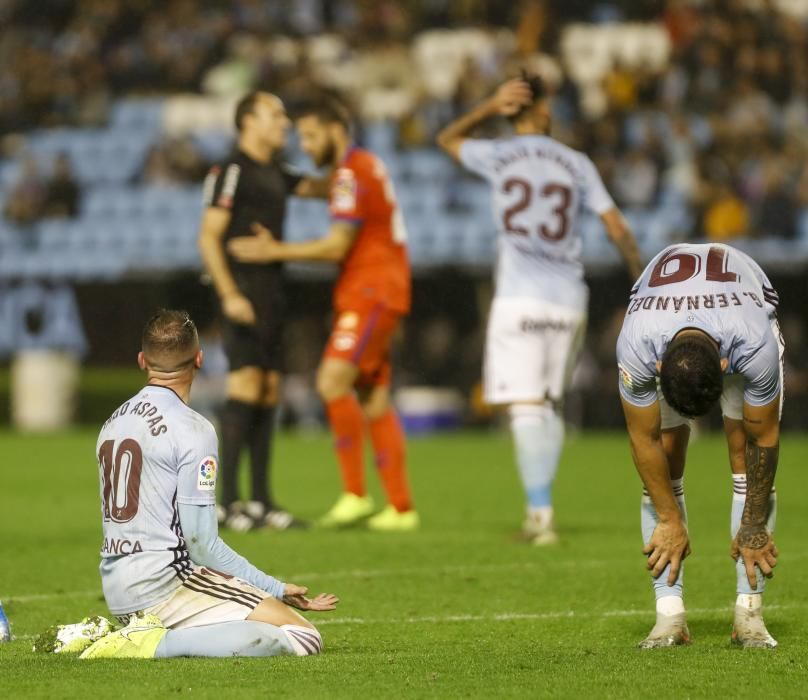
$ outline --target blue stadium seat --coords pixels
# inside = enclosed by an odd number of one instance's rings
[[[38,224],[38,249],[50,255],[59,256],[71,247],[71,239],[73,231],[73,222],[62,220],[44,220]]]
[[[797,241],[804,247],[808,247],[808,207],[805,207],[799,212],[797,222]]]
[[[386,161],[395,148],[398,137],[398,131],[397,127],[394,123],[387,121],[374,121],[364,125],[362,136],[362,144],[381,157]]]
[[[233,134],[219,130],[205,130],[203,131],[197,131],[192,134],[192,138],[195,146],[207,160],[213,162],[225,159],[233,148],[234,144],[234,139]]]
[[[455,175],[456,169],[450,158],[437,150],[421,148],[402,152],[401,158],[411,179],[429,182],[442,182],[447,181]]]
[[[156,130],[161,126],[164,99],[125,99],[116,101],[112,107],[110,123],[113,128],[125,127],[129,128],[134,127],[148,128]]]

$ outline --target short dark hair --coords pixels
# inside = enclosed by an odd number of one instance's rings
[[[238,102],[236,106],[234,122],[238,132],[242,131],[244,124],[245,117],[254,113],[256,104],[263,91],[258,90],[254,90],[241,98]]]
[[[680,338],[674,337],[663,355],[660,374],[660,384],[663,395],[668,404],[678,413],[688,418],[693,418],[705,415],[720,397],[722,392],[723,378],[719,353],[706,336],[688,335]]]
[[[531,101],[522,107],[519,111],[507,117],[512,122],[517,121],[538,102],[549,96],[546,84],[540,76],[535,74],[530,73],[526,70],[522,69],[520,75],[521,80],[525,82],[529,86],[531,93]]]
[[[317,99],[311,100],[303,104],[295,110],[295,117],[298,119],[309,116],[313,116],[320,120],[323,124],[332,124],[336,123],[342,125],[346,130],[350,130],[351,126],[351,117],[349,111],[342,103],[331,97],[325,97]]]
[[[148,361],[150,366],[161,371],[169,372],[183,370],[193,362],[198,348],[198,333],[194,322],[186,310],[159,309],[147,322],[142,332],[142,350]]]

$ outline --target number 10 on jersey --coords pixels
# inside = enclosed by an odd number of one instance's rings
[[[99,466],[101,471],[103,520],[123,523],[131,521],[137,513],[139,506],[140,485],[143,462],[142,449],[138,442],[132,439],[123,439],[115,450],[115,440],[106,440],[100,447],[98,455]]]

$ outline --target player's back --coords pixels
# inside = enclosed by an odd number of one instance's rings
[[[762,269],[746,254],[727,245],[714,244],[679,244],[664,249],[649,264],[634,286],[618,342],[618,356],[623,362],[644,365],[650,369],[663,355],[670,340],[682,329],[692,327],[703,330],[718,342],[721,356],[729,359],[729,372],[743,372],[756,356],[763,357],[763,349],[777,358],[776,340],[772,326],[778,300],[776,292]]]
[[[614,204],[589,157],[550,137],[541,135],[520,135],[504,139],[464,141],[460,154],[463,164],[489,181],[492,187],[494,216],[499,235],[499,256],[497,270],[497,292],[499,296],[534,297],[567,306],[585,309],[588,293],[583,282],[582,243],[577,224],[579,215],[584,207],[600,215],[613,208]]]
[[[353,245],[343,262],[335,291],[335,304],[337,308],[345,308],[360,298],[383,303],[395,311],[407,312],[410,304],[410,270],[406,247],[406,232],[391,180],[382,161],[372,153],[364,149],[352,147],[333,177],[331,191],[330,212],[333,219],[349,221],[359,227]]]
[[[143,609],[163,600],[179,585],[189,572],[190,562],[180,526],[177,504],[178,491],[188,495],[192,480],[200,503],[210,502],[216,478],[216,434],[210,423],[191,409],[170,388],[148,385],[118,408],[102,427],[97,445],[103,524],[103,535],[101,571],[104,594],[111,612],[121,614]],[[182,502],[193,502],[195,491],[190,491],[191,498],[183,497]],[[199,454],[210,456],[200,460]]]

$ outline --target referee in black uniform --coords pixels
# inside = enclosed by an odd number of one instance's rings
[[[225,245],[230,238],[253,235],[252,225],[257,221],[282,239],[287,197],[293,194],[299,196],[326,196],[327,186],[324,181],[304,179],[279,162],[278,156],[285,143],[290,122],[280,98],[257,90],[240,99],[236,109],[235,122],[238,133],[237,149],[224,164],[211,169],[204,186],[204,212],[200,227],[199,244],[203,260],[219,298],[223,315],[224,344],[230,367],[227,384],[227,401],[222,418],[221,455],[223,523],[235,529],[246,529],[264,523],[278,529],[303,525],[275,503],[270,488],[271,444],[279,395],[285,299],[282,265],[276,263],[263,265],[241,264],[227,256]],[[251,472],[251,498],[246,503],[238,500],[238,467],[243,446],[249,449]]]

